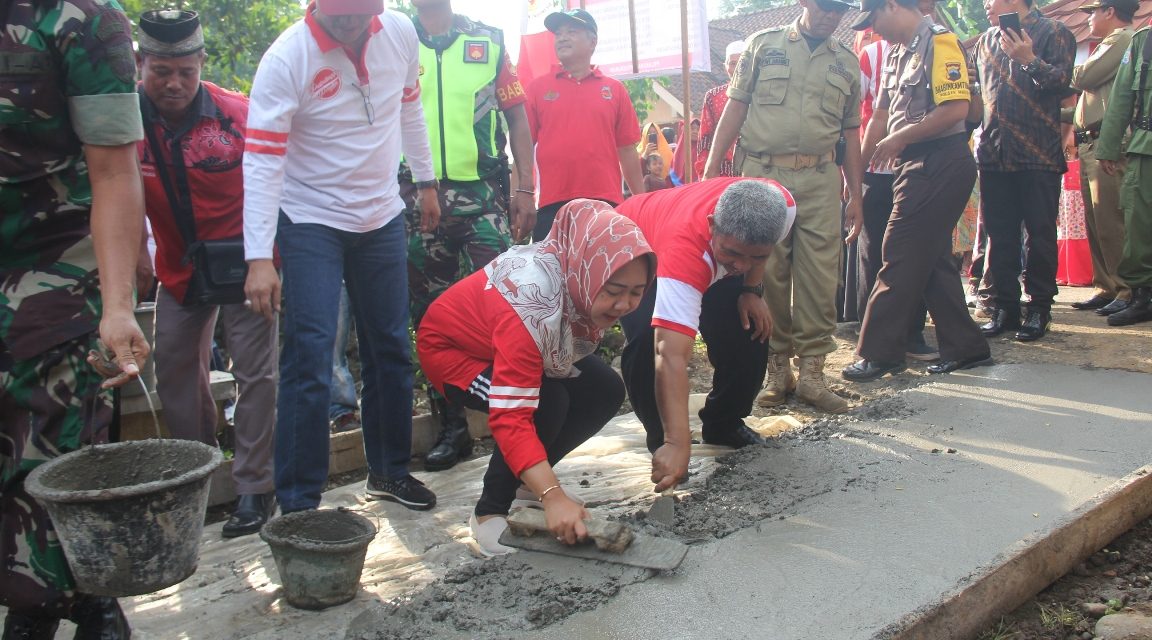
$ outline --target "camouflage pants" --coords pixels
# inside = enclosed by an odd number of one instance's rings
[[[420,232],[420,211],[414,206],[415,190],[411,183],[402,181],[400,191],[406,205],[405,213],[409,238],[408,251],[408,266],[410,297],[410,311],[414,327],[418,325],[429,305],[448,287],[484,266],[511,245],[511,238],[507,212],[507,197],[498,179],[470,182],[443,181],[439,190],[441,217],[439,227],[432,233]]]
[[[100,390],[101,377],[85,361],[88,350],[95,347],[96,335],[91,334],[62,344],[34,358],[16,361],[6,349],[0,352],[0,496],[0,604],[16,610],[32,610],[41,615],[65,617],[74,595],[72,576],[46,510],[24,491],[24,479],[30,470],[47,460],[76,449],[96,436],[104,438],[112,417],[111,394]]]

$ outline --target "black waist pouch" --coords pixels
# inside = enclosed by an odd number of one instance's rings
[[[188,251],[187,258],[192,261],[193,269],[188,289],[183,301],[183,305],[212,305],[239,304],[245,300],[244,286],[248,270],[242,237],[224,239],[197,241]]]

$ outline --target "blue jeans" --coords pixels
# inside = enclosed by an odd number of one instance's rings
[[[396,480],[407,476],[411,447],[413,387],[409,334],[406,235],[401,216],[379,229],[365,233],[351,233],[318,224],[294,224],[281,212],[277,240],[283,264],[284,313],[275,455],[276,495],[284,512],[318,507],[327,478],[329,449],[328,411],[331,397],[332,357],[336,339],[341,281],[346,285],[358,333],[363,385],[361,405],[364,447],[370,472]]]
[[[348,364],[347,351],[352,322],[350,304],[346,287],[341,286],[341,290],[333,362],[331,396],[329,412],[329,419],[333,421],[340,417],[358,411],[355,383]]]

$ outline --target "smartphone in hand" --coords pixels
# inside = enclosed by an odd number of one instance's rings
[[[1006,13],[998,15],[998,24],[1001,30],[1012,30],[1019,36],[1021,32],[1021,26],[1019,16],[1017,13]]]

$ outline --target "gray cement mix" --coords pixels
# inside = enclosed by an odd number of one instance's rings
[[[423,638],[749,638],[847,640],[886,636],[896,620],[907,619],[994,565],[1011,550],[1038,539],[1126,475],[1145,464],[1152,445],[1152,388],[1149,375],[1044,365],[1006,365],[953,374],[773,440],[771,445],[719,457],[714,474],[692,477],[677,507],[673,527],[647,521],[642,510],[616,514],[647,533],[672,537],[693,545],[688,558],[678,571],[663,574],[533,553],[468,563],[413,594],[364,610],[349,626],[345,638],[360,640]]]

